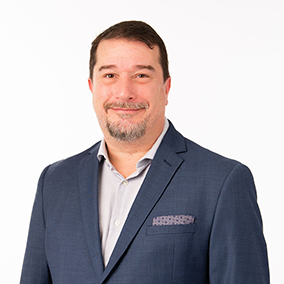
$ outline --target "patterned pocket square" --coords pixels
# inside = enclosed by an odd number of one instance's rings
[[[193,224],[196,218],[190,215],[169,215],[167,216],[161,216],[153,218],[153,222],[152,225],[155,226],[174,225],[184,225]]]

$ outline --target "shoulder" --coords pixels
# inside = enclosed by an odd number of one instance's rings
[[[238,161],[221,155],[203,147],[196,143],[186,138],[175,130],[175,140],[173,140],[171,145],[168,149],[171,147],[182,160],[179,170],[177,171],[175,181],[179,184],[179,188],[184,188],[191,187],[195,189],[190,192],[193,197],[195,193],[203,204],[205,196],[211,200],[212,204],[216,204],[220,196],[224,199],[230,196],[231,200],[236,200],[235,196],[249,196],[250,200],[255,200],[256,196],[253,175],[247,166]],[[176,143],[184,146],[175,147]],[[179,152],[175,150],[179,148]]]
[[[211,169],[212,171],[217,170],[227,169],[227,171],[233,168],[241,163],[236,160],[223,156],[211,150],[207,149],[185,137],[177,131],[170,122],[170,126],[164,140],[164,148],[175,152],[184,160],[184,164],[189,166],[190,165],[201,170],[207,170]]]
[[[91,147],[77,154],[62,160],[56,162],[49,165],[43,170],[39,179],[38,186],[37,194],[43,197],[45,209],[49,212],[51,212],[57,208],[56,210],[60,210],[60,201],[65,200],[70,193],[74,195],[78,194],[78,189],[77,187],[79,183],[78,179],[81,165],[83,161],[89,158],[96,160],[96,155],[100,142],[99,142]]]
[[[236,176],[241,177],[247,176],[245,178],[252,180],[252,174],[248,168],[240,162],[234,159],[226,157],[211,150],[207,149],[185,137],[177,131],[170,122],[170,126],[162,144],[159,156],[164,156],[168,151],[174,152],[183,160],[179,172],[185,179],[202,180],[203,185],[206,183],[212,185],[216,182],[220,187],[228,178]]]
[[[89,148],[79,153],[62,160],[53,163],[45,168],[42,174],[46,177],[51,176],[51,174],[54,178],[54,175],[60,175],[61,177],[67,174],[68,175],[72,175],[72,173],[77,171],[79,166],[80,166],[81,162],[92,154],[95,156],[100,144],[100,141],[95,144]]]
[[[218,167],[220,165],[229,165],[234,167],[235,166],[240,163],[240,162],[236,160],[222,155],[204,147],[186,138],[184,138],[187,149],[187,153],[183,156],[187,159],[189,159],[189,158],[205,165],[210,165],[214,167]]]
[[[188,150],[187,152],[182,154],[184,159],[185,166],[191,165],[196,171],[196,173],[201,173],[205,177],[210,177],[211,180],[215,180],[218,179],[223,180],[224,183],[231,179],[236,180],[236,179],[240,180],[249,181],[253,185],[253,177],[251,172],[249,168],[245,165],[239,161],[231,158],[226,157],[205,148],[185,138],[186,143]]]

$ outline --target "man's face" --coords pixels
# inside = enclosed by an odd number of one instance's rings
[[[152,50],[144,43],[137,41],[130,41],[123,39],[112,39],[101,41],[98,47],[96,56],[97,60],[94,70],[92,80],[89,78],[89,86],[93,96],[93,105],[100,125],[105,136],[109,135],[120,141],[133,141],[142,137],[146,134],[149,137],[159,135],[164,125],[165,113],[165,107],[169,101],[167,100],[170,87],[170,77],[164,83],[162,67],[159,62],[159,49],[156,45]]]

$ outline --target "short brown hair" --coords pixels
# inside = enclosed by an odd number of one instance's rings
[[[162,68],[163,72],[164,82],[169,77],[168,62],[168,57],[166,48],[164,43],[160,36],[156,32],[152,27],[144,22],[140,21],[125,21],[114,25],[109,28],[97,36],[95,40],[92,43],[90,54],[89,69],[89,75],[91,80],[93,76],[93,70],[97,60],[96,56],[96,52],[99,44],[102,40],[113,39],[121,39],[121,38],[133,41],[139,41],[145,43],[151,50],[156,44],[159,48],[160,54],[160,64]]]

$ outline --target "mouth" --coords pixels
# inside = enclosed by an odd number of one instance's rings
[[[124,108],[111,108],[111,110],[116,112],[118,114],[133,114],[141,110],[141,109]]]
[[[115,102],[117,103],[108,103],[104,105],[104,108],[106,112],[110,109],[118,113],[135,113],[141,110],[147,109],[149,108],[148,104],[144,103],[123,103]]]

